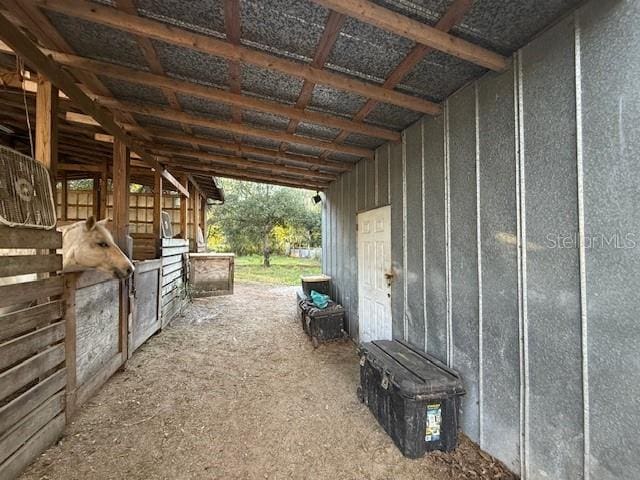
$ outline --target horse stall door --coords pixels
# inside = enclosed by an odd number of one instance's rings
[[[161,321],[159,303],[160,287],[162,268],[162,259],[136,262],[133,278],[133,285],[131,299],[132,318],[129,339],[129,357],[151,336],[161,328]]]

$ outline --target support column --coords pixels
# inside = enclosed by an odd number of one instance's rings
[[[202,195],[201,199],[200,218],[200,224],[203,234],[203,238],[205,238],[205,245],[206,243],[206,236],[205,232],[206,228],[206,196]]]
[[[196,253],[198,250],[198,228],[200,221],[200,192],[195,187],[192,195],[193,201],[193,249]]]
[[[128,215],[129,203],[129,182],[130,170],[129,153],[125,144],[118,139],[114,139],[113,150],[113,233],[114,239],[123,251],[127,252],[127,236],[129,232],[129,219]],[[106,205],[106,195],[103,203]]]
[[[156,258],[160,258],[161,254],[161,226],[162,218],[161,220],[162,204],[162,178],[161,173],[157,168],[154,175],[154,195],[153,228],[153,234],[156,247]]]
[[[58,104],[58,89],[50,82],[39,76],[37,84],[36,101],[35,154],[35,159],[44,164],[49,171],[52,184],[52,189],[55,193],[56,176],[57,172],[58,138],[58,126],[57,122]]]
[[[131,256],[132,252],[128,252],[127,238],[129,227],[128,211],[129,207],[129,185],[130,169],[129,152],[125,144],[116,138],[113,145],[113,233],[114,239],[123,251]],[[120,324],[119,349],[122,354],[122,364],[124,365],[128,357],[128,352],[130,307],[130,279],[120,281]]]
[[[68,186],[67,173],[63,172],[62,176],[61,187],[61,212],[60,219],[64,221],[68,220]]]
[[[188,240],[189,236],[188,227],[188,214],[189,198],[181,195],[180,200],[180,226],[181,238]],[[189,182],[187,176],[181,176],[180,181],[184,187],[188,189]]]

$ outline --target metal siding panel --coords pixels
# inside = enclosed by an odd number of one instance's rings
[[[445,236],[445,199],[444,176],[444,116],[434,118],[426,118],[423,123],[424,161],[423,183],[424,207],[424,219],[425,225],[424,236],[425,274],[424,280],[426,323],[426,350],[444,362],[447,363],[447,316],[446,277]]]
[[[372,209],[376,207],[376,197],[375,199],[376,191],[376,166],[375,159],[365,160],[366,164],[366,209]]]
[[[518,286],[518,274],[516,244],[517,224],[516,220],[515,135],[515,117],[513,83],[513,72],[511,68],[500,75],[487,75],[479,82],[480,184],[481,230],[483,329],[483,367],[481,372],[483,385],[483,420],[481,441],[483,448],[503,461],[513,471],[520,472],[520,379]]]
[[[388,192],[389,172],[389,145],[386,144],[378,149],[376,169],[377,167],[377,173],[376,177],[377,183],[377,206],[385,206],[389,204]]]
[[[355,194],[355,173],[352,171],[346,175],[346,185],[348,194],[347,225],[347,238],[346,243],[348,250],[348,254],[346,263],[348,271],[349,287],[349,305],[345,306],[349,312],[349,331],[350,335],[354,340],[358,341],[358,292],[357,255],[356,220],[355,205],[356,201]]]
[[[406,280],[407,290],[406,295],[407,303],[405,312],[408,329],[407,341],[423,350],[425,343],[424,302],[423,246],[422,183],[422,139],[421,122],[417,122],[406,130],[406,220],[406,241],[407,251]]]
[[[340,176],[337,180],[337,204],[336,227],[336,281],[334,282],[336,291],[334,300],[338,303],[343,304],[342,294],[344,282],[342,265],[342,261],[344,252],[343,231],[343,219],[344,215],[343,206],[343,176]]]
[[[638,313],[640,309],[640,257],[638,250],[640,215],[640,201],[638,153],[640,149],[640,98],[638,94],[638,79],[640,75],[640,3],[636,1],[605,1],[589,3],[579,14],[583,121],[584,214],[586,239],[586,285],[590,454],[589,466],[592,480],[635,479],[640,471],[640,418],[637,405],[640,394],[640,331],[638,327]],[[605,244],[604,239],[617,239],[617,244]]]
[[[355,172],[357,176],[358,187],[357,192],[357,210],[358,212],[366,210],[366,193],[367,189],[366,180],[366,160],[361,160],[356,164],[355,168]]]
[[[573,19],[569,18],[522,50],[522,60],[524,184],[526,235],[526,286],[528,345],[528,450],[527,460],[530,480],[556,479],[581,479],[583,467],[581,343],[580,320],[580,283],[578,249],[561,247],[559,238],[571,236],[578,228],[577,196],[575,96]],[[554,407],[541,409],[544,404]]]
[[[390,145],[390,187],[391,219],[391,248],[392,266],[395,276],[391,290],[391,301],[393,325],[393,338],[403,338],[404,312],[404,276],[403,253],[403,224],[404,220],[403,195],[402,144],[398,143]]]
[[[478,293],[476,206],[475,135],[475,92],[472,85],[448,99],[449,125],[451,220],[451,268],[453,359],[453,367],[461,373],[465,384],[466,395],[462,397],[461,414],[461,423],[464,431],[474,442],[479,442],[479,382],[478,336],[479,334]]]
[[[327,211],[326,207],[327,203],[327,190],[324,193],[324,200],[322,204],[321,231],[322,253],[321,263],[323,273],[327,274],[327,264],[326,260],[328,247],[327,228]]]
[[[338,235],[337,228],[338,207],[339,195],[339,182],[335,180],[332,184],[333,194],[331,222],[331,226],[333,245],[331,260],[332,277],[337,278],[338,273],[337,268],[337,261],[338,251],[341,247]],[[332,297],[335,298],[337,289],[334,281],[331,284]]]

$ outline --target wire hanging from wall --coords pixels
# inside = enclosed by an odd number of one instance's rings
[[[30,147],[31,157],[35,159],[34,145],[33,138],[28,107],[27,96],[26,89],[24,83],[24,64],[21,58],[17,58],[17,66],[19,78],[20,78],[23,96],[23,100],[25,109],[25,114]]]

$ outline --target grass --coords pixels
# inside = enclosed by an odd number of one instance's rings
[[[266,268],[262,265],[263,261],[262,256],[255,255],[236,257],[235,262],[235,280],[284,285],[300,285],[300,275],[313,275],[321,273],[321,265],[319,259],[313,259],[295,258],[280,256],[271,256],[271,267]]]

